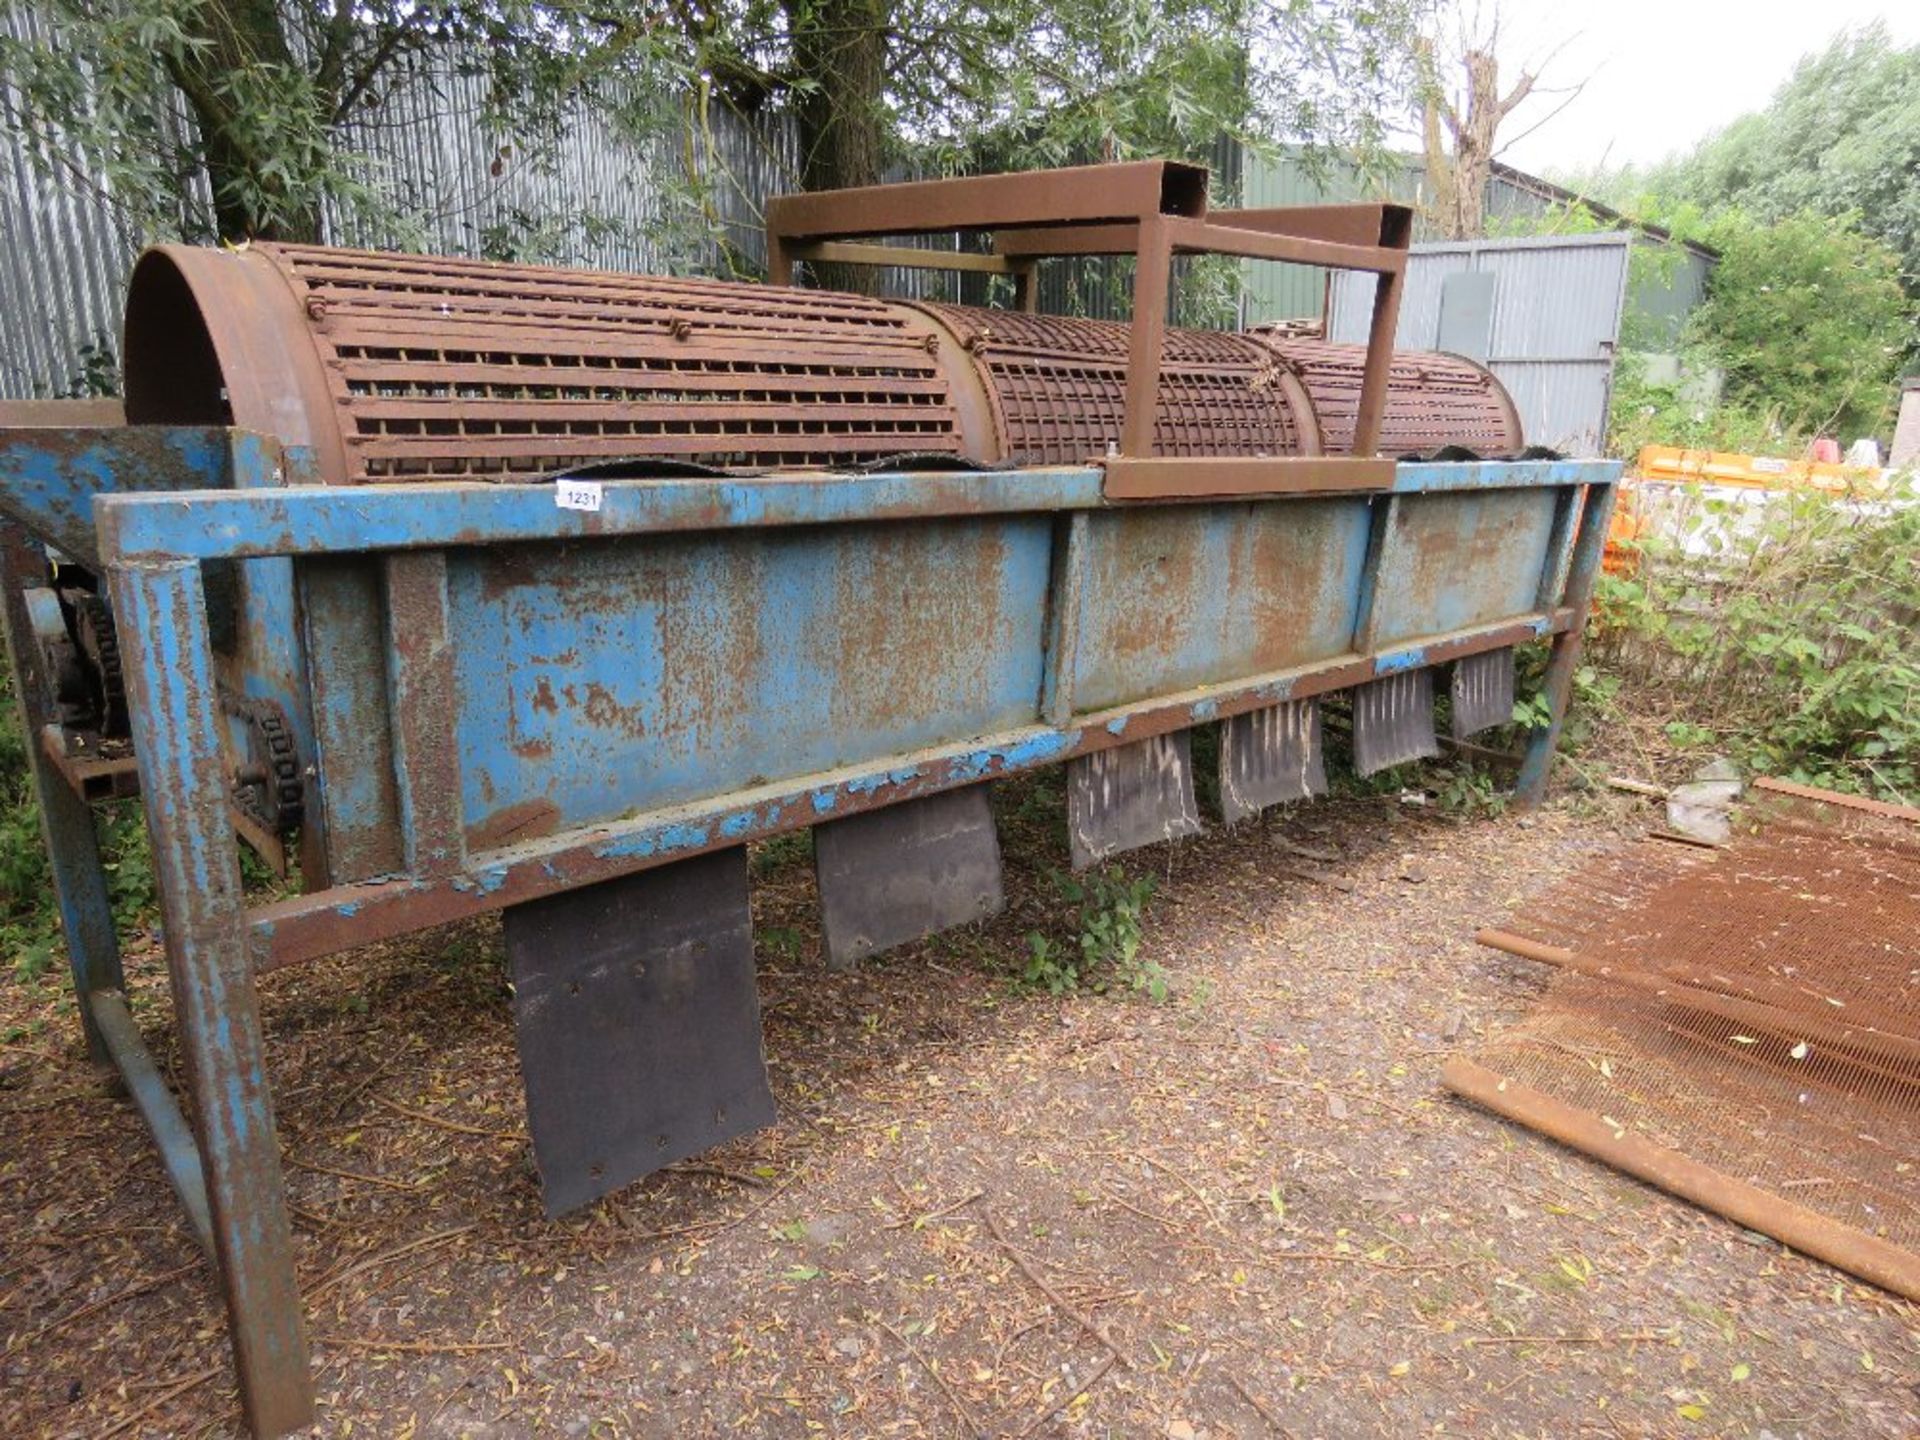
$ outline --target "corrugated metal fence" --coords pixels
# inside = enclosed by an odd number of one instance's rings
[[[1443,349],[1487,363],[1514,396],[1528,442],[1583,456],[1603,453],[1614,365],[1627,286],[1630,234],[1618,232],[1515,239],[1417,244],[1410,259],[1396,342],[1401,348]],[[1329,338],[1363,342],[1372,305],[1373,277],[1347,273],[1336,276],[1329,296]]]
[[[378,224],[334,213],[326,216],[327,238],[337,243],[641,272],[754,275],[764,272],[763,206],[768,196],[797,188],[798,144],[793,125],[781,114],[750,122],[720,108],[699,116],[669,103],[655,125],[635,129],[615,116],[648,113],[644,104],[574,104],[551,140],[531,148],[490,124],[485,68],[441,59],[385,86],[379,107],[356,118],[342,136],[343,147],[366,157],[370,181],[391,198],[392,220]],[[142,243],[115,210],[105,177],[75,169],[72,155],[51,179],[18,135],[0,138],[0,399],[71,393],[85,384],[84,371],[112,378],[126,277]],[[1046,262],[1040,273],[1040,304],[1052,312],[1121,318],[1127,313],[1129,261]],[[882,291],[899,296],[987,303],[991,276],[888,270],[878,278]],[[24,44],[58,45],[52,26],[26,6],[0,10],[0,28]],[[1188,323],[1232,323],[1239,317],[1216,285],[1209,305],[1185,297],[1179,317]],[[1240,148],[1223,140],[1209,159],[1231,188],[1239,181]],[[915,243],[952,250],[957,238],[929,236]]]
[[[1311,168],[1300,154],[1248,155],[1241,170],[1247,205],[1261,207],[1391,198],[1416,209],[1415,241],[1440,241],[1421,211],[1428,183],[1424,161],[1420,156],[1390,155],[1381,174],[1367,175],[1338,161]],[[1661,350],[1675,346],[1687,317],[1704,299],[1715,260],[1710,251],[1666,237],[1657,227],[1643,227],[1632,240],[1644,260],[1631,269],[1622,340],[1631,348]],[[1249,323],[1321,318],[1325,304],[1327,272],[1317,268],[1267,264],[1250,266],[1246,314]],[[1606,208],[1525,173],[1497,165],[1487,184],[1486,213],[1490,230],[1510,236],[1525,235],[1558,207],[1575,201],[1606,214]]]
[[[392,197],[396,221],[376,226],[332,213],[325,219],[334,242],[637,271],[752,273],[765,265],[760,213],[766,196],[792,188],[798,153],[791,126],[776,118],[758,124],[717,109],[705,123],[673,111],[648,133],[629,131],[605,107],[574,104],[552,141],[532,151],[487,123],[487,78],[475,68],[442,60],[387,86],[380,107],[349,125],[342,144],[367,157],[371,180]],[[117,349],[126,277],[143,241],[115,210],[106,177],[75,169],[69,155],[55,178],[38,165],[22,136],[0,137],[0,398],[29,398],[71,392],[88,364],[110,366]],[[50,24],[23,5],[0,10],[0,24],[15,41],[45,46],[59,43]]]

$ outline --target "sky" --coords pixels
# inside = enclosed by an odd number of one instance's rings
[[[1551,58],[1542,68],[1541,87],[1566,87],[1587,81],[1580,95],[1541,95],[1528,100],[1503,127],[1503,136],[1518,137],[1499,158],[1532,173],[1589,171],[1600,164],[1651,163],[1683,150],[1746,112],[1762,108],[1804,54],[1822,49],[1840,29],[1883,19],[1897,44],[1920,43],[1920,0],[1623,0],[1498,0],[1503,92],[1521,65]],[[1495,0],[1479,0],[1483,17],[1491,15]],[[1470,15],[1476,0],[1459,0]]]

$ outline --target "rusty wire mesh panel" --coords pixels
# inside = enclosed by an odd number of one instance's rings
[[[1487,457],[1516,454],[1525,444],[1518,413],[1495,376],[1465,358],[1437,352],[1402,353],[1392,363],[1380,441],[1382,455],[1424,454],[1446,446],[1461,446]],[[1351,453],[1366,355],[1366,347],[1285,335],[1274,330],[1255,330],[1249,334],[1266,345],[1297,375],[1310,396],[1321,426],[1327,454]]]
[[[319,248],[263,246],[295,288],[335,386],[351,479],[403,479],[546,470],[575,461],[646,454],[731,466],[830,464],[909,452],[956,452],[961,443],[948,379],[928,342],[931,332],[899,307],[859,296],[724,282],[549,269]]]
[[[998,410],[1007,459],[1019,463],[1080,463],[1103,456],[1119,441],[1125,405],[1130,326],[1126,323],[932,304],[921,307],[944,323],[984,370]],[[1315,454],[1319,435],[1304,389],[1264,349],[1241,336],[1217,332],[1170,329],[1166,334],[1154,439],[1154,453],[1165,456]]]
[[[1715,853],[1650,841],[1600,861],[1508,923],[1507,934],[1557,953],[1561,966],[1532,1015],[1488,1043],[1474,1059],[1488,1072],[1595,1117],[1618,1138],[1632,1136],[1699,1162],[1722,1176],[1904,1252],[1920,1275],[1920,827],[1886,821],[1835,828],[1777,814],[1764,829]],[[1501,936],[1482,934],[1485,942],[1516,948]]]

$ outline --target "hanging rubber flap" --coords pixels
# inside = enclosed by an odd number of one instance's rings
[[[1512,721],[1515,702],[1515,657],[1511,646],[1463,657],[1453,665],[1450,680],[1450,727],[1453,738],[1458,740]]]
[[[1189,731],[1183,730],[1073,758],[1068,763],[1068,813],[1072,866],[1076,871],[1108,856],[1145,845],[1198,833],[1201,828],[1194,791]]]
[[[508,908],[505,935],[513,982],[516,1037],[527,1093],[529,1122],[548,1216],[563,1214],[682,1158],[775,1122],[775,1106],[766,1080],[755,986],[746,851],[735,847]]]
[[[931,934],[998,913],[1005,905],[1000,853],[986,785],[972,785],[818,825],[813,830],[816,874],[821,899],[828,964],[844,969],[862,958]]]
[[[1429,668],[1394,673],[1353,689],[1353,760],[1356,773],[1363,777],[1412,760],[1437,756],[1439,750],[1433,716],[1433,676]]]
[[[1272,806],[1327,793],[1319,703],[1315,698],[1265,707],[1229,717],[1221,726],[1220,789],[1223,818],[1230,825]]]

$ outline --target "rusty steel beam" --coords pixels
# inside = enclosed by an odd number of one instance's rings
[[[1143,457],[1152,455],[1160,405],[1160,383],[1166,343],[1166,319],[1171,298],[1172,222],[1163,216],[1150,216],[1140,221],[1133,294],[1133,304],[1124,410],[1119,443],[1120,455]]]
[[[1119,456],[1106,461],[1103,495],[1109,500],[1161,500],[1234,496],[1332,494],[1390,490],[1396,469],[1392,460],[1349,457],[1276,457],[1176,458]]]
[[[91,806],[46,745],[27,744],[26,755],[33,779],[42,841],[46,849],[82,1025],[90,1055],[97,1060],[109,1059],[108,1044],[85,1000],[96,991],[122,989],[124,981],[111,900]],[[46,583],[47,558],[18,523],[0,518],[0,628],[4,636],[17,718],[22,736],[33,737],[58,726],[53,678],[29,614],[25,588]]]
[[[1804,785],[1769,776],[1757,776],[1752,783],[1755,789],[1826,804],[1892,819],[1920,823],[1920,808],[1876,800],[1866,797]]]
[[[123,402],[117,397],[95,397],[81,399],[0,401],[0,428],[74,428],[125,425],[126,417]]]
[[[255,1435],[270,1436],[301,1429],[314,1418],[314,1392],[247,933],[241,875],[226,809],[232,774],[224,751],[201,566],[181,562],[112,569],[109,580],[133,706],[133,731],[162,914],[169,978],[192,1097],[212,1233],[226,1302],[229,1336],[248,1424]]]
[[[1912,1250],[1866,1234],[1760,1188],[1738,1180],[1682,1154],[1461,1057],[1453,1057],[1443,1065],[1442,1082],[1456,1094],[1665,1191],[1909,1299],[1920,1301],[1920,1258]]]
[[[1379,272],[1367,343],[1367,353],[1353,440],[1354,454],[1377,454],[1387,402],[1398,316],[1404,285],[1404,252],[1411,241],[1411,211],[1395,206],[1393,212],[1383,217],[1381,245],[1403,251],[1403,266]]]
[[[1391,237],[1411,235],[1407,207],[1392,204],[1364,203],[1353,204],[1208,211],[1206,223],[1208,227],[1294,237],[1303,240],[1368,249],[1391,245]],[[1107,256],[1134,254],[1138,246],[1138,224],[1133,222],[1060,228],[996,230],[993,235],[994,252],[1008,257]]]
[[[1550,767],[1559,742],[1584,642],[1585,620],[1601,566],[1605,541],[1616,499],[1617,484],[1586,486],[1579,507],[1579,515],[1563,601],[1583,622],[1554,638],[1542,687],[1548,705],[1549,724],[1531,731],[1515,790],[1515,800],[1522,809],[1536,808],[1543,800]]]
[[[165,1170],[197,1241],[209,1259],[217,1261],[200,1154],[192,1132],[161,1069],[149,1051],[120,989],[97,989],[87,995],[85,1007],[159,1151]]]
[[[793,241],[861,238],[1136,220],[1163,213],[1198,217],[1206,214],[1208,173],[1204,167],[1159,160],[924,181],[778,196],[767,201],[765,226],[770,246],[778,246],[789,265],[785,247]],[[787,283],[773,259],[769,259],[772,283]]]
[[[1021,269],[1009,258],[1000,255],[925,249],[906,246],[829,241],[797,242],[788,248],[794,261],[850,264],[863,266],[913,268],[999,275],[1016,275]]]
[[[68,733],[56,724],[42,726],[40,741],[45,756],[59,771],[76,795],[91,803],[130,798],[138,794],[137,762],[131,754],[110,758],[98,755],[74,754],[68,751],[64,737]]]
[[[1407,249],[1374,243],[1354,244],[1280,232],[1268,232],[1207,221],[1170,217],[1164,221],[1175,254],[1213,254],[1387,274],[1404,272]]]

